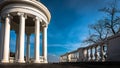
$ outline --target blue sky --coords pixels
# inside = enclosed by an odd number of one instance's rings
[[[84,40],[88,35],[88,24],[95,23],[95,22],[103,17],[104,17],[103,13],[102,13],[97,10],[105,6],[105,3],[111,0],[40,0],[49,10],[51,13],[51,19],[50,23],[48,27],[48,60],[52,62],[57,61],[58,61],[60,55],[65,54],[63,53],[69,52],[83,46],[85,45],[81,45],[82,40]],[[11,31],[11,38],[10,49],[13,53],[15,50],[15,45],[16,36],[14,32],[15,31]],[[34,40],[34,35],[31,35],[30,47],[31,51],[30,52],[32,58],[34,55],[34,41],[31,40]]]
[[[88,35],[88,24],[94,23],[99,19],[103,17],[102,13],[97,10],[103,7],[104,7],[106,2],[110,0],[41,0],[42,3],[50,10],[52,18],[51,17],[51,22],[50,22],[48,30],[48,54],[54,55],[55,57],[58,56],[58,57],[63,54],[70,51],[74,50],[80,47],[81,47],[81,43],[83,39],[84,40]]]

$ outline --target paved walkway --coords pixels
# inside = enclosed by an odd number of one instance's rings
[[[94,62],[80,62],[78,63],[57,63],[43,64],[12,64],[14,63],[8,64],[0,64],[0,68],[120,68],[120,62],[98,62],[100,63],[96,62],[98,63]]]

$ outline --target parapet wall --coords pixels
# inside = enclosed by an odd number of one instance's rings
[[[107,61],[120,61],[120,37],[116,37],[118,38],[111,39],[108,43],[108,51],[107,54],[108,52],[107,56],[108,54]]]

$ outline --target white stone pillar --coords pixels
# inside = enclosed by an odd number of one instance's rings
[[[89,46],[87,49],[87,61],[89,61]]]
[[[86,59],[86,53],[85,48],[82,49],[83,55],[83,60],[81,61],[85,61]]]
[[[19,34],[20,33],[16,32],[16,46],[15,59],[16,63],[18,60],[18,54],[19,42]]]
[[[0,61],[2,59],[3,47],[3,42],[4,38],[3,40],[4,36],[4,31],[5,23],[1,23],[1,32],[0,30],[1,34],[0,37],[1,35],[0,40]]]
[[[43,48],[43,52],[42,50],[43,54],[42,52],[43,56],[44,63],[47,63],[47,26],[46,24],[43,28],[43,34],[42,41],[43,39],[42,43],[43,41],[43,47],[42,45]]]
[[[26,56],[26,62],[29,62],[30,54],[30,34],[27,34],[27,43]]]
[[[2,58],[1,62],[4,63],[9,63],[9,48],[10,34],[10,15],[8,14],[5,18],[5,26],[4,30],[5,28],[4,37],[3,46],[3,50],[2,53],[3,51]]]
[[[35,41],[34,54],[34,63],[40,63],[40,61],[39,56],[40,58],[39,52],[39,48],[40,42],[39,44],[40,40],[39,41],[40,37],[40,22],[38,17],[36,17],[35,20]]]
[[[71,54],[68,54],[68,62],[71,62]],[[47,60],[43,61],[46,63],[47,63]]]
[[[18,57],[18,63],[25,63],[24,58],[24,43],[25,29],[25,20],[24,13],[18,13],[18,14],[20,17],[19,32],[19,44]]]

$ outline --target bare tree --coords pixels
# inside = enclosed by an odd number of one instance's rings
[[[92,43],[90,44],[96,43],[100,41],[102,41],[106,39],[109,35],[109,30],[106,28],[105,28],[104,24],[105,26],[104,21],[105,20],[101,20],[97,21],[97,23],[89,25],[89,29],[91,29],[92,33],[92,35],[90,31],[89,36],[86,40],[82,41],[86,43]]]
[[[91,29],[89,36],[86,40],[83,41],[83,43],[93,44],[98,42],[103,41],[108,37],[112,35],[114,35],[120,32],[120,18],[119,14],[120,16],[120,11],[117,7],[117,1],[115,0],[114,1],[108,4],[108,6],[101,9],[99,11],[103,12],[107,14],[107,15],[108,16],[103,19],[98,20],[97,23],[89,25],[89,29]]]
[[[120,11],[117,6],[118,1],[114,0],[112,1],[114,2],[109,3],[108,6],[101,9],[99,10],[102,12],[106,13],[107,15],[108,16],[104,19],[105,27],[109,29],[111,29],[109,30],[113,33],[111,34],[114,35],[120,32],[120,16],[119,15]]]

